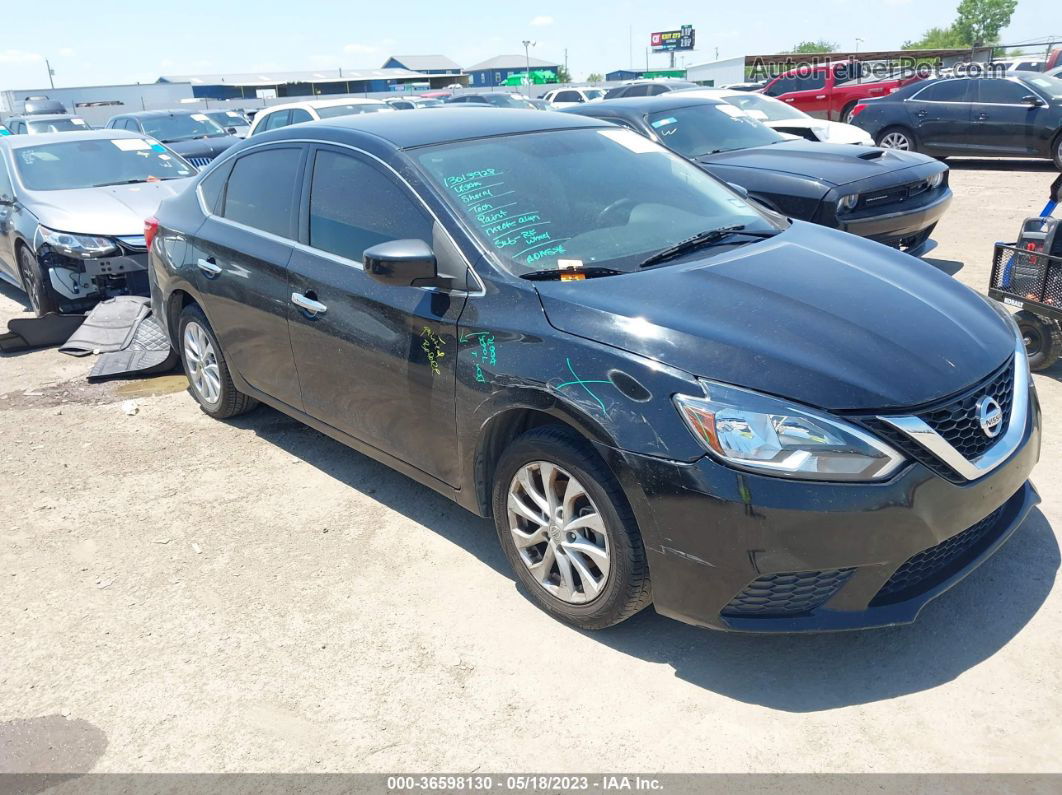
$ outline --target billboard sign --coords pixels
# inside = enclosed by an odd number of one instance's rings
[[[661,52],[683,50],[693,50],[695,45],[695,33],[692,25],[684,25],[680,30],[676,30],[651,33],[651,46],[652,51]]]

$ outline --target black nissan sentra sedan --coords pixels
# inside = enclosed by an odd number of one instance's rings
[[[593,117],[627,127],[695,161],[714,176],[744,188],[754,199],[785,215],[858,234],[918,255],[927,253],[932,246],[931,233],[951,202],[947,166],[927,156],[873,147],[836,144],[794,139],[774,130],[728,102],[680,91],[659,96],[612,100],[567,108],[563,112]]]
[[[1040,453],[1040,415],[1021,339],[1005,311],[916,258],[859,237],[766,213],[685,159],[637,134],[593,119],[549,112],[436,110],[332,119],[264,133],[228,151],[147,222],[153,306],[183,359],[194,397],[211,417],[229,418],[263,401],[494,520],[505,555],[532,598],[550,614],[583,628],[609,627],[652,603],[659,612],[694,624],[752,632],[847,629],[905,623],[999,548],[1040,499],[1027,479]]]

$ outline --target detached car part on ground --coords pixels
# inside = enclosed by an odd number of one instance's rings
[[[195,168],[155,140],[117,130],[90,131],[0,138],[0,277],[24,289],[37,316],[55,312],[84,312],[102,299],[119,295],[148,293],[143,219],[153,213],[160,200],[171,196],[195,173]]]
[[[911,153],[889,152],[877,148],[793,140],[771,129],[727,101],[694,96],[696,92],[672,92],[660,96],[606,101],[565,109],[565,113],[589,116],[624,126],[691,159],[714,176],[747,190],[752,198],[786,216],[837,228],[920,255],[930,249],[932,231],[952,200],[947,167],[929,157]]]
[[[423,113],[347,117],[263,134],[238,146],[198,177],[196,187],[164,202],[148,225],[153,308],[182,356],[195,398],[209,415],[225,419],[265,402],[493,520],[505,554],[532,599],[554,616],[588,629],[616,624],[652,602],[665,615],[716,628],[766,632],[856,628],[904,623],[999,548],[1039,500],[1028,479],[1040,451],[1040,413],[1020,336],[1008,312],[925,263],[854,236],[766,213],[685,159],[628,130],[566,113],[441,109]]]

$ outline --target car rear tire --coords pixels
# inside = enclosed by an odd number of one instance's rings
[[[917,141],[913,133],[909,129],[902,127],[895,126],[887,128],[880,133],[876,140],[877,146],[905,151],[918,152]]]
[[[28,248],[20,245],[18,259],[20,277],[23,288],[27,295],[32,309],[38,317],[51,313],[58,313],[60,309],[60,297],[51,286],[46,276],[46,271]]]
[[[840,122],[847,124],[851,124],[851,113],[858,103],[859,102],[853,101],[844,106],[840,114]]]
[[[1060,171],[1062,171],[1062,132],[1060,132],[1053,142],[1052,149],[1052,159],[1056,168]]]
[[[1031,371],[1042,371],[1052,366],[1062,354],[1062,334],[1056,321],[1042,317],[1028,310],[1022,310],[1013,316],[1024,339]]]
[[[197,305],[191,304],[184,309],[179,317],[178,334],[181,358],[185,373],[188,378],[191,392],[205,413],[217,419],[225,419],[245,413],[258,405],[255,399],[237,390],[232,380],[222,349],[203,312]]]
[[[547,426],[529,430],[504,450],[495,472],[492,506],[500,544],[517,577],[537,605],[556,618],[585,630],[602,629],[624,621],[651,603],[651,588],[644,546],[634,517],[619,485],[591,446],[574,432],[564,426]]]

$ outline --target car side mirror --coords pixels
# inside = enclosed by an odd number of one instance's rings
[[[380,283],[396,286],[441,286],[437,266],[437,261],[431,247],[422,240],[406,239],[380,243],[365,250],[363,254],[364,269],[369,276]]]
[[[742,199],[749,200],[749,193],[748,189],[743,186],[730,182],[726,184],[734,191],[739,194]]]
[[[226,132],[230,135],[236,135],[237,131],[235,127],[230,126],[226,128]]]
[[[1046,104],[1040,97],[1033,95],[1027,95],[1022,97],[1022,102],[1027,104],[1031,107],[1041,107]]]
[[[16,202],[13,196],[8,195],[4,194],[0,194],[0,206],[14,206]]]

